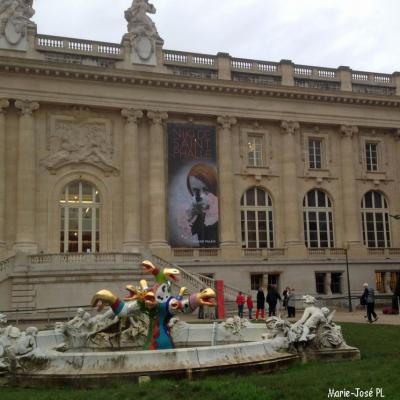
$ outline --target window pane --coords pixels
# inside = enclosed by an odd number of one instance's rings
[[[326,207],[326,201],[325,203],[326,196],[324,192],[320,191],[316,192],[318,193],[318,207]]]
[[[72,202],[75,203],[79,202],[79,182],[72,182],[68,187],[68,202]]]
[[[249,205],[255,205],[255,196],[254,189],[251,189],[246,192],[246,204]]]
[[[260,189],[256,189],[257,191],[257,205],[260,206],[265,206],[266,204],[266,195],[264,191]]]

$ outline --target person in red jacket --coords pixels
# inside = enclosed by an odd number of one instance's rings
[[[246,301],[249,315],[249,318],[251,321],[252,317],[252,311],[254,304],[253,305],[253,300],[251,295],[248,296]]]
[[[246,301],[244,295],[241,293],[243,292],[239,292],[236,298],[236,303],[238,307],[238,316],[241,318],[243,318],[243,311],[244,305]]]

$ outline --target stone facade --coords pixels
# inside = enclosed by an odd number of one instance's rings
[[[36,34],[35,25],[25,20],[26,50],[10,43],[0,49],[0,256],[4,260],[18,252],[33,254],[56,254],[69,249],[60,245],[62,225],[60,199],[71,182],[87,182],[99,192],[97,242],[88,250],[100,253],[129,253],[149,250],[194,272],[209,274],[247,292],[258,285],[277,282],[280,287],[295,286],[299,293],[324,294],[347,294],[345,254],[349,256],[352,291],[360,290],[364,281],[380,285],[388,294],[396,272],[400,271],[400,221],[388,217],[384,245],[365,243],[361,213],[362,198],[370,191],[382,194],[387,202],[387,214],[400,215],[400,75],[352,71],[348,66],[335,69],[297,65],[287,60],[276,63],[232,58],[227,54],[207,55],[165,50],[155,27],[147,19],[142,30],[132,15],[137,3],[150,6],[147,1],[134,1],[126,16],[130,26],[120,45]],[[171,248],[168,235],[167,122],[208,125],[216,128],[219,190],[219,248]],[[246,247],[241,225],[241,198],[251,188],[259,188],[269,195],[272,203],[273,239],[269,248],[261,246]],[[330,202],[332,231],[329,245],[308,246],[304,224],[304,198],[312,189],[325,193]],[[15,291],[6,261],[0,270],[0,309],[15,306],[3,293]],[[257,161],[250,157],[250,144],[258,145]],[[38,280],[23,289],[30,292],[37,290]],[[374,225],[371,235],[379,236],[380,228]],[[77,295],[74,304],[84,304],[84,298]],[[46,280],[52,281],[51,271],[47,271]],[[148,38],[137,42],[139,35]]]

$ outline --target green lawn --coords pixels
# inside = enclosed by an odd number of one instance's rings
[[[0,400],[6,400],[123,400],[127,399],[150,400],[179,400],[184,399],[225,400],[277,400],[328,399],[328,388],[354,390],[358,388],[365,390],[374,389],[373,398],[381,398],[375,396],[375,388],[382,388],[386,400],[400,400],[400,326],[395,326],[364,324],[342,324],[342,328],[347,342],[361,350],[362,359],[358,361],[324,364],[320,363],[300,364],[293,365],[287,369],[273,374],[254,374],[237,376],[229,375],[207,378],[191,382],[187,381],[160,380],[141,385],[122,385],[91,390],[51,389],[30,389],[0,388]]]

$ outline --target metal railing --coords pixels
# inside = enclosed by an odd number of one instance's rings
[[[179,270],[181,274],[181,281],[184,285],[187,284],[191,285],[194,289],[199,290],[205,287],[215,288],[215,284],[216,280],[207,276],[199,274],[192,273],[186,270],[180,266],[174,263],[165,260],[157,256],[153,255],[152,258],[156,264],[162,267],[171,267],[175,268]],[[226,300],[235,300],[238,293],[240,291],[246,295],[250,294],[241,289],[228,285],[224,284],[224,294]]]

